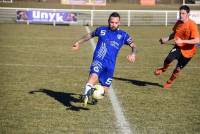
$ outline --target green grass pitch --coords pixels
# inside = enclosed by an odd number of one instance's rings
[[[78,101],[79,95],[88,77],[88,71],[92,57],[92,48],[90,42],[85,43],[78,52],[71,51],[72,44],[83,35],[86,33],[84,26],[67,26],[37,25],[15,24],[0,24],[0,134],[44,134],[48,133],[53,134],[60,134],[64,133],[77,134],[116,134],[120,133],[120,129],[117,128],[116,119],[111,103],[108,97],[102,100],[96,105],[89,105],[84,109]],[[177,79],[169,90],[163,91],[161,86],[170,76],[176,62],[162,75],[158,77],[153,75],[154,69],[162,65],[165,58],[172,46],[160,46],[158,40],[160,37],[167,36],[171,31],[172,26],[141,26],[125,27],[121,27],[133,36],[138,48],[136,63],[130,63],[125,59],[130,50],[126,45],[122,49],[118,57],[116,67],[113,83],[114,90],[122,107],[126,118],[130,125],[130,129],[137,134],[200,134],[200,92],[199,88],[200,84],[200,56],[199,49],[195,56]],[[91,30],[96,27],[90,27]]]

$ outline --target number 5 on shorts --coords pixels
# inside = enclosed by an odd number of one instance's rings
[[[112,81],[112,78],[108,78],[106,82],[107,85],[111,85]]]

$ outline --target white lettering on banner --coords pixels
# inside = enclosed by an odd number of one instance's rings
[[[39,18],[44,19],[48,19],[49,18],[48,13],[46,13],[42,12],[40,16],[42,16]]]
[[[51,22],[55,20],[58,22],[60,22],[64,21],[63,18],[64,17],[60,15],[60,13],[45,12],[37,11],[32,11],[32,15],[33,19],[43,19],[47,20]]]
[[[58,12],[56,15],[56,21],[58,22],[62,22],[63,20],[63,16],[61,16]]]
[[[55,13],[49,13],[50,19],[49,21],[53,21],[55,16]]]
[[[40,18],[40,14],[39,11],[33,11],[32,14],[33,14],[32,17],[36,19],[39,18]]]

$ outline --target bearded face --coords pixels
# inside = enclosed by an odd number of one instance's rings
[[[110,18],[108,24],[109,22],[109,26],[112,31],[114,31],[118,29],[120,22],[120,18],[118,17],[112,17]]]

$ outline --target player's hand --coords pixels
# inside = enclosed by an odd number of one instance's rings
[[[129,54],[127,57],[128,61],[130,62],[134,62],[136,58],[135,54]]]
[[[73,43],[72,50],[78,50],[80,47],[80,45],[77,41],[74,45]]]
[[[160,38],[159,42],[162,44],[164,44],[168,41],[168,37],[162,37],[164,38]]]

